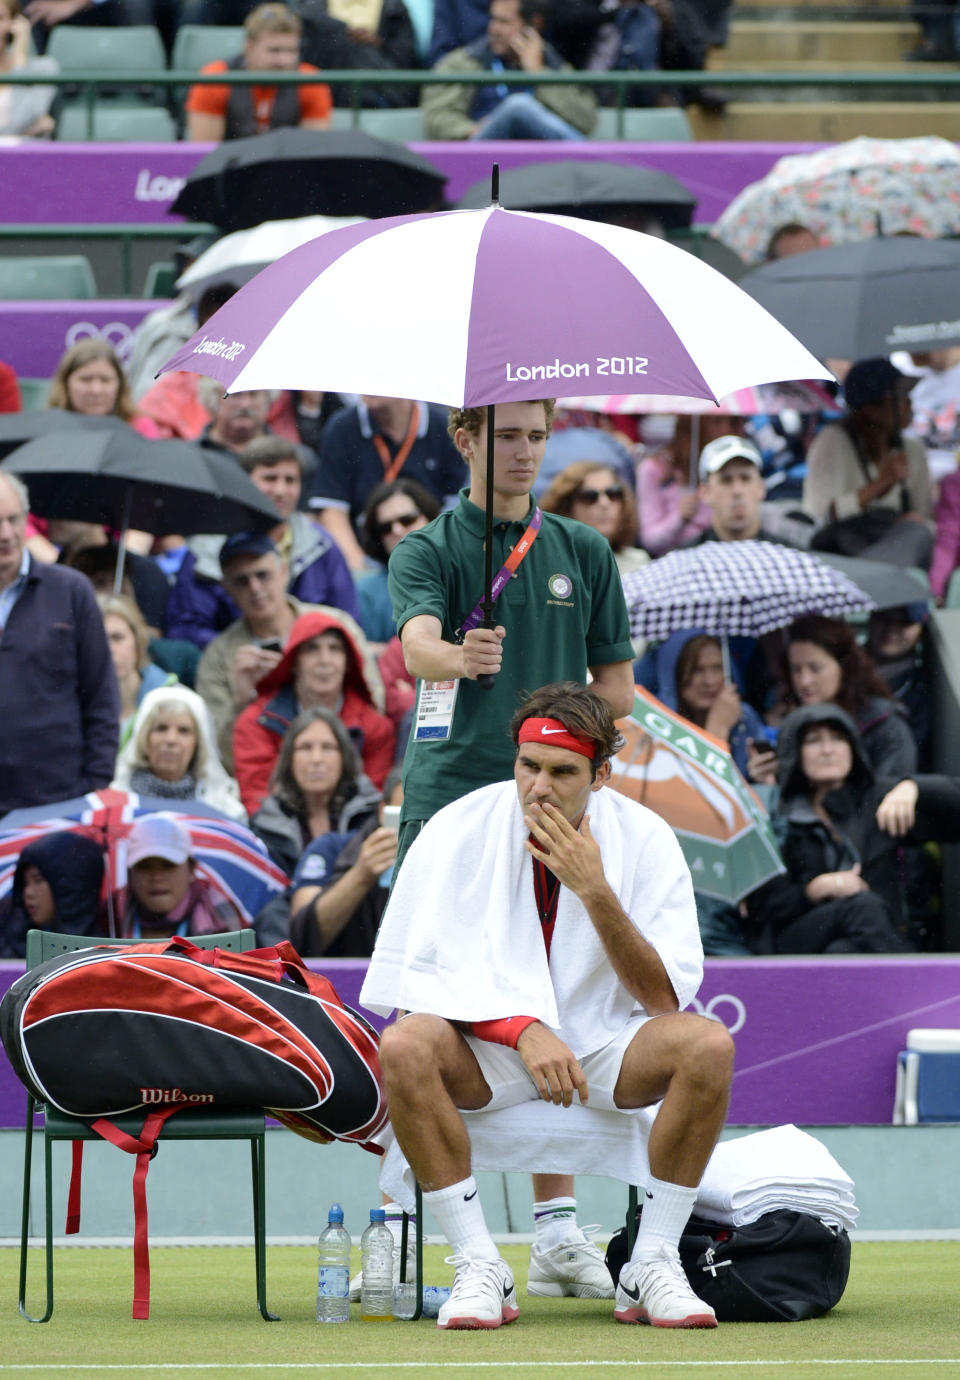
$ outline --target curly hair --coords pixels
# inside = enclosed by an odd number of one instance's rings
[[[283,809],[299,818],[306,814],[306,803],[301,789],[293,776],[292,763],[296,743],[301,734],[315,722],[323,722],[329,727],[337,742],[342,760],[341,774],[334,789],[328,808],[331,822],[334,828],[343,806],[355,794],[358,780],[363,770],[358,752],[345,726],[336,714],[325,708],[317,706],[302,711],[287,728],[271,778],[271,792]]]
[[[545,511],[572,518],[572,509],[579,493],[589,475],[602,471],[607,471],[615,475],[622,488],[621,517],[610,543],[615,553],[635,544],[638,525],[636,503],[631,489],[609,463],[598,460],[585,460],[575,462],[556,475],[540,500],[540,507]]]
[[[368,497],[361,520],[361,545],[364,552],[377,562],[386,565],[388,558],[382,539],[377,529],[376,512],[378,507],[396,494],[403,494],[410,498],[419,511],[429,522],[439,515],[441,508],[439,501],[417,481],[402,476],[395,480],[382,482],[375,487]]]
[[[815,614],[796,619],[787,630],[782,656],[781,675],[791,707],[800,704],[793,691],[789,666],[789,647],[802,642],[815,644],[839,664],[841,672],[840,686],[833,702],[856,719],[869,698],[876,697],[893,699],[890,688],[880,675],[871,656],[858,642],[850,626],[842,620]]]
[[[463,429],[475,438],[479,437],[480,432],[486,421],[487,409],[484,405],[476,407],[451,408],[448,413],[447,431],[452,440],[458,430]],[[535,399],[529,400],[531,404],[542,403],[544,409],[545,427],[548,437],[552,431],[556,403],[554,399]]]
[[[625,740],[614,722],[608,702],[589,687],[573,681],[563,681],[542,686],[527,697],[514,714],[509,727],[514,746],[518,746],[520,729],[527,718],[552,718],[561,723],[573,734],[592,739],[596,744],[596,751],[591,763],[593,776],[602,764],[617,754],[624,746]]]
[[[47,407],[73,411],[69,398],[68,383],[71,376],[79,369],[93,362],[104,361],[114,369],[118,383],[118,391],[112,414],[128,422],[135,416],[135,408],[124,369],[113,347],[102,338],[90,337],[81,340],[66,350],[59,361],[52,380],[47,400]]]

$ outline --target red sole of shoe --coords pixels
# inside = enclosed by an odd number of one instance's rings
[[[655,1327],[687,1329],[708,1329],[717,1327],[716,1318],[711,1315],[690,1315],[686,1318],[681,1320],[664,1320],[652,1319],[644,1312],[637,1310],[623,1310],[614,1312],[615,1321],[627,1324],[651,1325]]]
[[[500,1320],[484,1320],[468,1317],[459,1317],[451,1319],[445,1323],[436,1323],[439,1330],[487,1330],[499,1328],[503,1324],[507,1324],[517,1319],[519,1313],[519,1309],[504,1309]]]

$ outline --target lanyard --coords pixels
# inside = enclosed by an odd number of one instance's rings
[[[525,557],[530,551],[542,524],[542,511],[536,506],[530,522],[516,545],[509,554],[506,561],[492,581],[491,590],[491,603],[495,603],[507,582],[519,567]],[[461,636],[479,625],[483,617],[483,601],[480,601],[458,629]]]
[[[384,472],[384,482],[392,482],[400,471],[412,448],[416,439],[419,423],[419,406],[415,402],[412,407],[411,420],[406,434],[392,462],[386,440],[378,433],[373,431],[371,439],[379,454]]]

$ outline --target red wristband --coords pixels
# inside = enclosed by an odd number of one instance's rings
[[[501,1044],[516,1049],[519,1038],[523,1031],[537,1020],[537,1018],[526,1016],[511,1017],[471,1023],[471,1030],[474,1036],[489,1042]]]

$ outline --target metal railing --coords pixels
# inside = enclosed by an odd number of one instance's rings
[[[485,86],[494,82],[510,86],[575,85],[591,89],[604,88],[616,94],[617,137],[622,139],[630,89],[668,90],[694,88],[708,84],[732,93],[751,88],[777,90],[831,88],[859,94],[872,88],[909,92],[933,88],[953,91],[960,86],[960,67],[955,71],[931,73],[923,70],[900,72],[832,72],[638,71],[597,72],[565,71],[441,72],[421,69],[325,71],[316,73],[227,71],[214,74],[172,69],[128,71],[92,70],[56,73],[14,72],[3,74],[6,85],[54,85],[62,88],[81,87],[88,116],[87,134],[93,133],[93,114],[100,89],[186,88],[192,85],[322,85],[348,89],[355,124],[361,124],[363,91],[369,87],[452,85]]]

